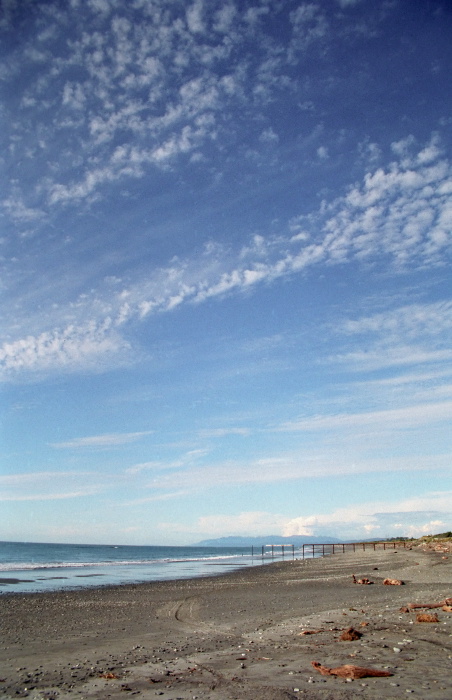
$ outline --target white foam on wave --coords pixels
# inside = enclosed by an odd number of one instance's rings
[[[0,563],[0,571],[31,571],[55,569],[78,569],[100,567],[146,566],[177,563],[206,562],[217,560],[223,561],[234,559],[242,559],[242,555],[220,555],[216,556],[204,557],[171,558],[167,558],[147,560],[116,560],[89,562],[10,562]]]

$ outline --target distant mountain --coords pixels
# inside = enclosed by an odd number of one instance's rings
[[[257,537],[241,536],[230,536],[213,539],[204,540],[197,543],[193,546],[233,547],[242,547],[272,545],[294,545],[298,547],[304,544],[334,544],[343,542],[336,538],[327,535],[318,537],[310,536],[299,536],[285,537],[277,535],[266,535]]]

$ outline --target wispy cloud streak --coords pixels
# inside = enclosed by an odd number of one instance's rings
[[[425,403],[417,405],[406,406],[401,408],[370,412],[364,412],[351,414],[323,415],[311,417],[288,423],[280,428],[284,431],[306,431],[332,429],[352,428],[356,430],[364,426],[371,426],[374,431],[383,428],[399,429],[412,428],[437,423],[449,422],[452,417],[452,401]]]
[[[0,501],[10,502],[35,501],[55,501],[88,497],[97,495],[105,490],[105,486],[98,482],[97,476],[92,472],[60,471],[53,472],[34,472],[0,476]]]
[[[54,443],[53,442],[52,447],[60,449],[96,448],[102,448],[113,447],[130,443],[135,442],[153,433],[151,431],[141,431],[143,432],[106,434],[102,435],[75,438],[64,442]]]
[[[0,350],[0,363],[7,377],[21,370],[50,370],[52,366],[72,371],[90,363],[96,366],[96,358],[124,358],[131,344],[125,333],[132,323],[139,323],[151,315],[171,312],[185,304],[198,304],[228,295],[248,292],[261,285],[317,267],[355,262],[368,265],[387,260],[395,275],[409,265],[411,269],[438,265],[447,261],[451,248],[449,231],[452,224],[452,169],[449,162],[442,157],[438,147],[430,144],[419,151],[401,156],[386,168],[366,173],[362,184],[352,186],[347,194],[329,203],[324,202],[318,211],[290,222],[290,234],[269,238],[254,236],[248,245],[236,251],[224,251],[221,246],[207,246],[202,256],[191,260],[176,260],[166,268],[155,269],[135,283],[113,294],[100,288],[79,299],[70,311],[81,316],[78,323],[43,331],[40,335],[23,337],[5,342]],[[448,301],[434,305],[411,307],[389,315],[347,322],[343,330],[348,333],[401,329],[402,316],[406,333],[421,323],[432,331],[451,326],[451,309]]]

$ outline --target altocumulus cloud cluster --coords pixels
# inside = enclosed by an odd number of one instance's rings
[[[320,2],[133,0],[48,0],[41,2],[3,0],[0,24],[2,48],[2,144],[1,251],[3,304],[0,361],[4,389],[5,473],[0,479],[4,502],[34,503],[33,511],[7,512],[6,535],[52,539],[62,532],[69,539],[187,542],[211,534],[333,534],[355,538],[373,534],[409,534],[450,527],[450,441],[447,426],[452,416],[450,263],[452,219],[451,102],[447,88],[452,61],[449,43],[452,19],[447,1],[436,4],[347,0]],[[97,527],[80,525],[89,509]],[[123,515],[112,525],[109,513],[114,505]]]
[[[392,162],[387,171],[381,169],[365,175],[363,184],[352,187],[346,195],[310,214],[287,222],[287,228],[273,239],[255,235],[247,245],[225,255],[221,246],[205,250],[201,259],[182,260],[152,272],[139,282],[121,289],[108,298],[98,297],[77,300],[77,310],[70,310],[75,319],[70,325],[4,344],[0,356],[5,370],[42,368],[57,363],[64,367],[75,367],[88,361],[90,357],[126,349],[130,345],[118,330],[129,321],[138,322],[153,313],[169,311],[184,303],[201,303],[210,298],[233,292],[241,292],[259,284],[302,271],[308,267],[360,260],[384,259],[390,267],[401,268],[409,265],[426,266],[440,263],[444,254],[450,251],[452,175],[450,163],[439,159],[438,147],[430,145],[411,158],[404,157],[403,164]],[[392,144],[395,151],[401,144]]]

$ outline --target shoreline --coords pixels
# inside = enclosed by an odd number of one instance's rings
[[[224,555],[219,555],[217,549],[215,556],[189,557],[178,559],[156,559],[145,561],[140,560],[87,562],[83,563],[65,562],[36,564],[1,568],[0,573],[0,597],[5,594],[21,594],[48,593],[63,591],[75,591],[90,587],[107,587],[175,580],[180,580],[221,575],[229,571],[255,567],[280,562],[290,562],[327,556],[337,553],[347,553],[383,549],[406,548],[407,542],[400,542],[307,544],[303,545],[302,557],[299,550],[296,557],[292,544],[292,556],[278,550],[274,555],[273,549],[265,553],[262,546],[262,555],[255,553],[243,552],[239,555],[226,551]],[[180,566],[185,572],[175,574],[170,572],[174,565]],[[211,567],[218,567],[219,573],[212,574]],[[98,582],[88,582],[88,579],[98,579]],[[77,548],[83,545],[69,545]],[[226,561],[232,559],[236,561]]]
[[[280,555],[258,557],[246,552],[234,553],[227,549],[220,551],[212,547],[213,553],[196,550],[196,555],[171,558],[169,548],[163,548],[169,556],[164,558],[103,560],[82,562],[69,560],[55,563],[24,563],[23,568],[18,562],[15,566],[0,565],[0,596],[12,593],[38,593],[79,590],[83,588],[111,586],[196,578],[215,574],[243,568],[259,566],[278,561],[292,560],[296,557],[285,557]]]
[[[142,698],[232,700],[279,700],[299,697],[320,698],[399,698],[406,693],[439,700],[449,698],[449,672],[452,656],[452,614],[438,610],[438,624],[416,624],[414,613],[401,613],[399,608],[410,603],[433,603],[452,596],[452,559],[442,553],[403,549],[341,553],[320,558],[269,563],[264,566],[244,568],[212,576],[41,593],[5,593],[0,596],[2,637],[0,643],[0,694],[4,697],[59,698],[121,698],[125,692],[139,694]],[[330,667],[351,663],[393,673],[389,678],[367,678],[353,681],[319,674],[311,665],[312,660]],[[363,634],[359,640],[346,642],[338,640],[343,630],[352,626]],[[353,585],[352,575],[371,578],[373,585]],[[386,577],[405,580],[404,586],[381,585]]]

